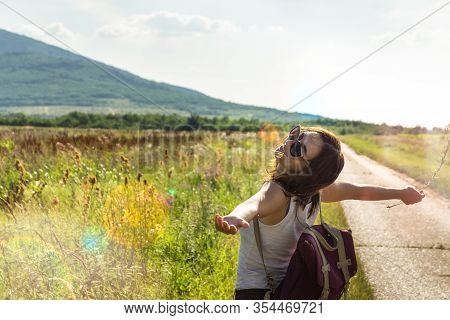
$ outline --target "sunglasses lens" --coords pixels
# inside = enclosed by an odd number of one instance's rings
[[[300,126],[297,126],[292,129],[291,130],[289,133],[289,135],[297,135],[300,131]]]
[[[300,126],[297,126],[292,129],[291,130],[289,133],[288,139],[291,140],[297,140],[298,137],[301,130],[300,131]]]
[[[297,137],[297,140],[300,140],[298,141],[302,140],[305,134],[305,132],[301,132]]]
[[[293,143],[290,149],[290,152],[291,156],[296,157],[302,156],[301,145],[302,144],[298,142],[294,142],[296,143]]]

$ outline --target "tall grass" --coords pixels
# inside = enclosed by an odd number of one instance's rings
[[[276,138],[270,135],[211,133],[171,133],[144,131],[76,130],[20,128],[2,128],[0,134],[0,296],[4,299],[231,299],[233,295],[239,240],[239,236],[227,236],[215,231],[212,220],[215,213],[227,214],[239,203],[257,191],[272,156],[272,151]],[[368,283],[363,281],[360,285],[352,284],[350,297],[356,299],[371,298]],[[325,210],[329,216],[343,217],[341,209],[336,205]]]

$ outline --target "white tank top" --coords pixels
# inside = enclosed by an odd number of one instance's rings
[[[262,247],[264,257],[264,261],[268,272],[274,274],[275,287],[281,282],[285,275],[290,259],[294,252],[299,238],[304,229],[301,223],[295,219],[297,214],[299,220],[311,226],[314,222],[318,213],[318,207],[308,220],[307,216],[309,209],[312,203],[307,204],[302,211],[302,206],[298,206],[298,212],[295,212],[295,197],[291,197],[288,212],[284,219],[275,225],[266,225],[259,221]],[[256,243],[254,232],[254,224],[251,220],[249,229],[240,229],[240,242],[239,255],[236,284],[235,286],[236,290],[249,289],[264,289],[268,288],[265,270]]]

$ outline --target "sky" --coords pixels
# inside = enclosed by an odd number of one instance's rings
[[[62,46],[1,4],[6,3],[65,43],[84,55],[126,70],[145,78],[193,89],[213,97],[238,103],[269,107],[336,118],[408,126],[445,127],[450,121],[450,4],[446,1],[424,0],[343,0],[339,1],[303,0],[231,0],[223,1],[199,0],[73,0],[0,0],[0,24],[0,28],[32,37],[45,42]],[[296,103],[446,3],[444,8],[396,40],[386,46],[293,108]]]

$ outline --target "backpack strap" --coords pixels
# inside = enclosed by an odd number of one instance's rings
[[[329,273],[331,270],[331,268],[324,254],[319,240],[317,236],[318,232],[315,232],[315,230],[311,228],[307,228],[304,232],[311,235],[315,240],[317,244],[318,250],[322,259],[323,265],[321,270],[323,274],[324,280],[323,289],[320,298],[322,300],[327,300],[330,290]]]
[[[323,284],[323,289],[320,298],[322,300],[327,300],[329,295],[330,289],[329,272],[332,270],[326,258],[324,252],[323,254],[322,246],[328,251],[333,251],[337,248],[330,246],[323,236],[317,231],[306,223],[296,219],[301,223],[305,229],[303,232],[311,235],[315,239],[320,256],[321,256],[323,265],[321,270],[323,274],[324,283]],[[324,224],[322,219],[321,204],[319,208],[320,212],[320,219],[322,224]],[[337,243],[338,240],[333,233],[331,233]],[[295,210],[297,212],[299,204],[297,202]]]
[[[333,251],[337,249],[337,244],[339,241],[339,239],[336,234],[332,232],[329,230],[329,226],[325,223],[324,223],[322,219],[321,206],[320,207],[319,206],[321,223],[327,230],[333,238],[336,244],[335,246],[331,246],[328,242],[322,235],[309,225],[308,224],[297,219],[304,228],[314,233],[315,238],[319,244],[320,243],[327,251]],[[296,202],[295,212],[297,212],[299,204],[299,203]]]
[[[337,245],[339,261],[337,262],[337,266],[342,272],[344,276],[345,283],[343,291],[343,295],[345,300],[347,299],[347,295],[348,291],[350,276],[348,267],[352,265],[351,259],[347,258],[344,241],[341,232],[337,229],[330,226],[324,223],[323,226],[329,233],[337,238]]]
[[[263,254],[261,240],[261,236],[259,226],[258,218],[257,218],[253,220],[254,224],[254,228],[255,238],[259,253],[263,263],[264,269],[265,270],[267,283],[270,289],[270,291],[268,292],[275,293],[275,287],[274,280],[271,274],[268,273],[267,268],[265,264]],[[265,299],[269,297],[266,292]]]
[[[326,224],[323,224],[326,230],[337,238],[337,245],[339,260],[337,263],[338,268],[341,270],[344,276],[345,281],[346,285],[349,282],[350,278],[348,266],[352,265],[351,259],[347,258],[345,249],[344,242],[342,235],[340,231]]]

